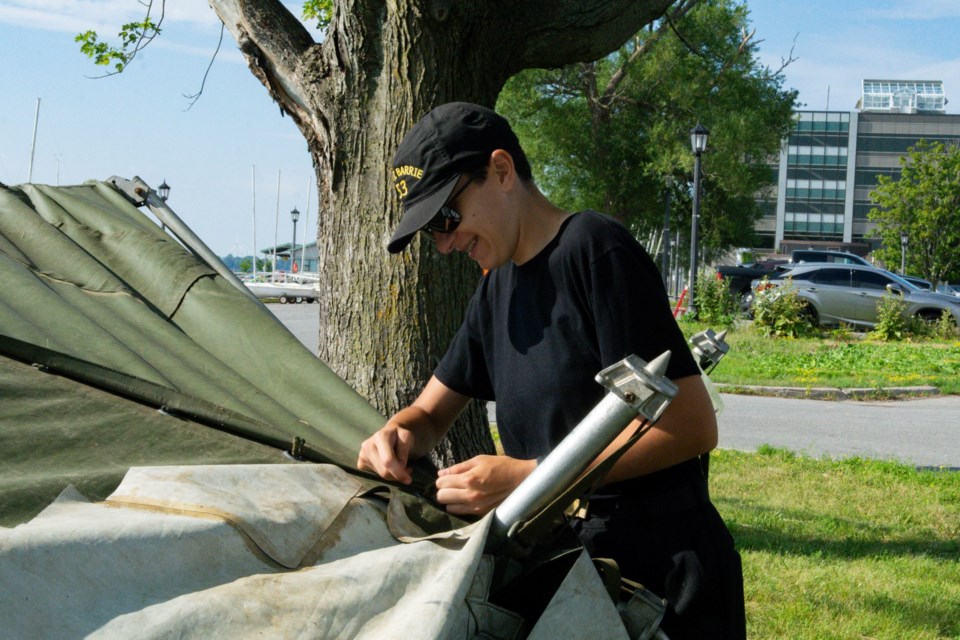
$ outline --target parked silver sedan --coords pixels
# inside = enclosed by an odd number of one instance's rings
[[[789,279],[798,292],[798,296],[807,303],[807,310],[815,324],[832,325],[844,323],[872,327],[877,323],[877,304],[884,295],[888,293],[901,296],[906,304],[906,314],[933,321],[938,320],[944,310],[952,314],[956,323],[960,327],[960,298],[921,289],[892,273],[878,268],[849,264],[820,263],[799,265],[768,282],[776,287]],[[755,288],[761,283],[755,282]]]

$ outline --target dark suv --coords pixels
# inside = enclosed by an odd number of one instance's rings
[[[846,252],[827,250],[810,250],[794,250],[791,255],[791,263],[811,263],[811,262],[824,263],[858,264],[868,266],[873,266],[869,261],[857,255]]]

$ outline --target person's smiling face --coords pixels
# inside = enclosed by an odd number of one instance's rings
[[[446,204],[462,216],[456,229],[449,233],[433,232],[438,250],[445,255],[454,250],[464,252],[484,269],[489,270],[504,264],[515,255],[519,236],[518,216],[510,213],[508,192],[501,168],[496,167],[493,160],[488,167],[486,178],[482,181],[464,176],[455,193],[464,182],[470,181],[454,200]]]

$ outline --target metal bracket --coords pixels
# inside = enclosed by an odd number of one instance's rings
[[[664,375],[672,352],[666,351],[648,364],[634,354],[596,374],[596,381],[606,387],[634,409],[636,413],[645,417],[652,422],[656,422],[666,407],[678,392],[678,387]]]
[[[715,367],[724,356],[729,352],[730,346],[725,340],[726,330],[722,331],[720,334],[716,334],[712,329],[707,329],[689,338],[693,353],[697,358],[701,369],[705,371],[709,368]]]

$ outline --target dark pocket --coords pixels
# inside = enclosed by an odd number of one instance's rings
[[[698,600],[698,596],[705,587],[705,577],[703,567],[696,553],[690,550],[685,550],[672,555],[672,566],[666,576],[664,597],[670,602],[678,615],[684,615]]]

